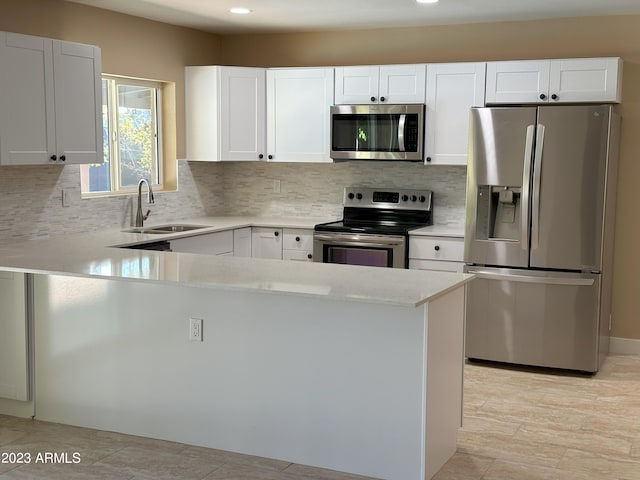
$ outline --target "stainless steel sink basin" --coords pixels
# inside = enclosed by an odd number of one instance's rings
[[[179,224],[171,224],[167,225],[144,227],[138,227],[126,230],[123,232],[132,233],[157,234],[163,234],[184,232],[206,228],[209,228],[210,226],[197,225]]]

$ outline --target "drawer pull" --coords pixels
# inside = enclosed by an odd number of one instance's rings
[[[435,251],[439,251],[440,250],[440,246],[438,245],[437,244],[434,248]]]

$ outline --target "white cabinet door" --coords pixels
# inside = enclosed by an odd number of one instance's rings
[[[331,162],[329,149],[330,141],[330,109],[333,97],[333,69],[310,68],[300,69],[268,69],[267,74],[267,152],[269,161],[290,162]]]
[[[339,67],[335,69],[336,80],[335,85],[335,104],[359,104],[382,103],[398,104],[413,103],[425,103],[425,82],[426,68],[425,64],[408,64],[404,65],[363,66]]]
[[[335,69],[335,104],[359,104],[378,103],[379,81],[379,66],[352,66],[348,67],[339,67]]]
[[[186,156],[188,160],[213,161],[255,161],[264,157],[266,145],[266,132],[265,69],[260,68],[214,66],[185,67],[186,139]]]
[[[622,59],[616,58],[595,58],[552,60],[550,68],[549,102],[563,103],[580,102],[621,102]]]
[[[469,111],[471,107],[484,107],[485,77],[485,63],[453,63],[451,64],[428,64],[427,69],[426,100],[426,116],[425,155],[427,164],[435,165],[439,164],[448,165],[467,165],[467,158]]]
[[[313,230],[309,229],[293,229],[285,228],[283,231],[283,251],[282,256],[283,260],[309,261],[309,262],[313,260]]]
[[[393,104],[420,104],[425,103],[425,86],[426,64],[411,64],[409,65],[386,65],[380,66],[379,93],[379,102]]]
[[[234,256],[243,257],[251,257],[252,254],[251,249],[251,240],[252,234],[250,226],[245,228],[235,229],[233,232],[233,252]]]
[[[220,146],[221,150],[220,159],[237,161],[248,160],[258,160],[264,158],[265,152],[266,117],[265,112],[265,70],[260,68],[226,67],[221,67],[220,110]]]
[[[617,57],[607,58],[561,59],[528,61],[487,62],[487,78],[486,103],[564,103],[587,102],[621,102],[622,60]]]
[[[69,164],[102,163],[103,159],[101,65],[101,52],[98,47],[54,40],[53,47],[56,134],[56,149],[58,160]]]
[[[0,32],[0,104],[2,112],[0,116],[0,163],[16,165],[50,163],[54,161],[62,163],[99,163],[103,161],[101,68],[101,56],[99,47],[11,33]]]
[[[171,251],[181,253],[191,253],[213,255],[229,255],[233,253],[234,244],[233,233],[232,229],[227,231],[212,233],[174,239],[170,240]]]
[[[55,154],[55,123],[53,77],[53,55],[50,39],[10,33],[0,32],[0,164],[9,165],[44,164],[51,162],[50,157]]]
[[[254,227],[252,230],[251,246],[252,250],[252,257],[265,258],[282,259],[282,229],[278,228]]]
[[[521,61],[487,62],[486,89],[486,103],[537,103],[546,101],[549,89],[549,73],[550,65],[549,60],[540,60],[536,61]]]
[[[0,315],[0,398],[6,398],[24,401],[29,400],[29,380],[28,345],[26,301],[25,275],[20,273],[0,272],[0,304],[2,308]]]

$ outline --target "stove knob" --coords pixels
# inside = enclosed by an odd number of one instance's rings
[[[423,195],[422,194],[419,198],[419,201],[423,203],[426,202],[426,197]]]
[[[411,199],[413,202],[417,201],[417,197],[416,195],[412,195],[411,198]]]
[[[361,193],[357,193],[356,196],[357,199],[360,200],[364,197],[363,196]]]
[[[356,196],[352,193],[348,193],[348,198],[350,199],[354,199],[355,197]]]
[[[406,194],[402,196],[402,200],[406,202],[406,200],[407,202],[409,198],[408,195],[406,195]]]

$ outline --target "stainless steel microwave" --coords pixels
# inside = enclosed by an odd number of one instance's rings
[[[335,160],[388,160],[423,161],[424,141],[424,127],[425,105],[421,104],[393,105],[377,105],[339,105],[331,107],[331,157]]]

